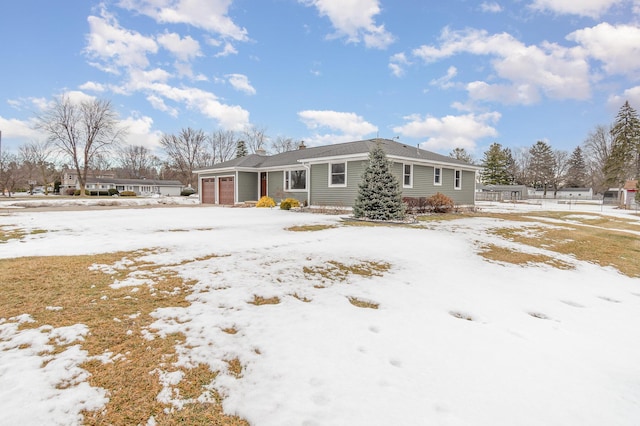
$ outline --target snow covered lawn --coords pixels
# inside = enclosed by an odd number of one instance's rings
[[[23,238],[0,243],[0,259],[28,256],[75,255],[141,250],[140,261],[175,272],[192,285],[186,306],[161,308],[153,312],[154,323],[143,331],[145,339],[157,339],[172,333],[183,333],[176,364],[185,368],[204,364],[218,373],[211,385],[224,397],[223,409],[256,425],[638,425],[640,415],[640,280],[566,255],[506,240],[489,231],[499,226],[523,227],[523,223],[489,218],[473,218],[424,223],[417,226],[358,227],[341,224],[340,217],[255,208],[175,207],[163,208],[35,212],[13,212],[0,216],[0,231],[22,230]],[[37,323],[38,328],[21,329],[18,324],[34,320],[28,311],[9,319],[0,312],[0,424],[82,424],[81,410],[99,410],[108,402],[109,390],[88,386],[81,364],[91,357],[82,347],[83,337],[92,332],[82,323],[59,329]],[[134,293],[154,284],[154,273],[141,274],[124,261],[91,267],[114,276],[112,288]],[[556,259],[569,267],[560,269],[545,263],[512,264],[486,260],[479,251],[488,244]],[[157,373],[165,389],[156,397],[168,407],[179,408],[185,403],[174,389],[182,376],[164,374],[160,365]],[[573,206],[574,214],[567,220],[586,221],[602,212]],[[43,352],[48,341],[66,341],[66,350],[52,355]],[[329,225],[324,230],[296,232],[287,229],[297,225]],[[50,301],[52,311],[67,309],[57,300]],[[112,362],[123,354],[104,354],[105,362]],[[157,421],[149,414],[148,425]]]

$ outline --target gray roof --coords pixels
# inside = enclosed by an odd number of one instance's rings
[[[315,159],[356,155],[369,153],[374,146],[379,143],[385,152],[387,156],[391,156],[440,163],[470,167],[476,167],[466,162],[443,155],[420,149],[414,146],[408,145],[387,139],[371,139],[365,140],[306,148],[286,152],[269,156],[265,155],[253,154],[216,164],[196,171],[235,168],[267,168],[296,165],[302,160],[311,161]]]
[[[95,178],[87,177],[87,183],[100,183],[104,184],[127,185],[139,185],[162,186],[184,186],[180,181],[176,180],[167,180],[145,179],[130,179],[108,178],[101,177]]]

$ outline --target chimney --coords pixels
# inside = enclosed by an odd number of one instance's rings
[[[266,156],[266,150],[264,148],[260,147],[255,151],[256,154],[262,156]]]
[[[306,145],[305,145],[303,140],[302,140],[299,145],[298,148],[300,150],[305,149],[306,147]]]

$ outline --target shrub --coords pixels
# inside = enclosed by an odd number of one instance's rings
[[[76,196],[80,196],[81,191],[79,189],[75,189],[77,190],[74,190],[73,195]],[[85,195],[91,195],[89,191],[85,189]]]
[[[65,190],[65,194],[71,196],[75,195],[76,190],[72,188],[69,188]],[[78,196],[79,194],[79,189],[78,191]]]
[[[433,212],[438,213],[447,213],[452,211],[454,207],[454,203],[452,199],[445,195],[441,193],[437,192],[436,194],[430,197],[426,200],[429,207]]]
[[[285,198],[287,199],[281,201],[280,205],[280,209],[286,210],[290,210],[293,206],[293,208],[300,207],[300,203],[297,199],[293,198]]]
[[[195,193],[196,192],[194,188],[190,187],[187,187],[182,190],[180,195],[183,196],[189,196]]]
[[[275,207],[276,204],[273,198],[266,196],[262,196],[258,202],[257,201],[256,207]]]
[[[403,197],[402,201],[406,206],[407,212],[413,214],[417,214],[426,213],[429,207],[427,201],[426,197]]]
[[[108,195],[111,196],[118,195],[119,193],[119,191],[118,190],[114,188],[110,188],[108,191]]]
[[[127,196],[134,197],[137,195],[134,191],[123,191],[119,193],[120,196],[127,197]]]

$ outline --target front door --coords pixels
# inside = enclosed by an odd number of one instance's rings
[[[261,172],[260,175],[260,197],[268,196],[267,195],[267,173],[265,172]]]

